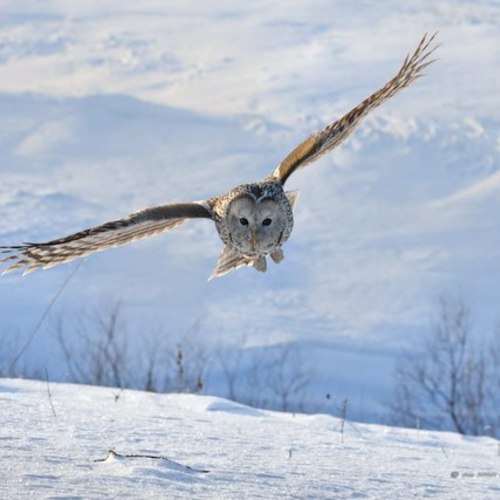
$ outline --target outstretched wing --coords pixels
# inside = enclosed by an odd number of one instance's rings
[[[28,243],[18,246],[0,247],[0,251],[8,256],[0,259],[0,262],[14,262],[11,266],[6,269],[3,274],[25,267],[24,275],[40,268],[46,269],[61,263],[85,256],[91,253],[126,244],[135,240],[148,237],[171,229],[179,225],[187,219],[196,218],[212,218],[211,208],[204,202],[193,202],[191,203],[178,203],[154,207],[133,213],[125,218],[113,221],[58,239],[43,243]]]
[[[353,131],[363,118],[373,109],[378,106],[422,76],[422,70],[434,61],[428,58],[438,46],[431,47],[436,34],[429,37],[425,34],[413,54],[407,56],[396,76],[389,81],[381,88],[341,118],[322,129],[314,133],[300,144],[283,160],[274,172],[271,177],[284,183],[295,170],[312,162],[341,143]]]

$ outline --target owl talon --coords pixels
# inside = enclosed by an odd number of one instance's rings
[[[280,248],[275,250],[270,254],[270,255],[274,263],[278,264],[279,263],[284,260],[284,254],[282,249]]]
[[[265,256],[261,256],[254,260],[252,264],[255,269],[260,272],[266,272],[267,268],[267,264]]]

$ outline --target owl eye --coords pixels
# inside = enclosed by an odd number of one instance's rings
[[[247,221],[249,220],[243,217],[239,219],[239,221],[241,224],[242,225],[247,226],[249,222]]]
[[[268,218],[267,218],[263,220],[262,223],[263,226],[267,226],[271,225],[272,221],[272,219]]]

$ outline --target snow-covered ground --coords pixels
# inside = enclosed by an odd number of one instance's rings
[[[401,347],[415,344],[426,329],[436,295],[460,289],[471,303],[482,330],[487,330],[498,320],[500,236],[500,113],[498,105],[500,3],[471,0],[400,2],[308,0],[236,3],[225,0],[202,3],[193,1],[81,2],[27,0],[0,4],[0,244],[44,240],[122,216],[147,205],[208,197],[267,174],[307,134],[341,115],[391,77],[424,32],[439,30],[439,59],[416,84],[369,117],[356,134],[332,154],[290,179],[290,189],[301,189],[294,232],[285,249],[286,260],[263,276],[247,268],[218,280],[206,282],[222,245],[209,221],[195,221],[163,236],[87,258],[55,306],[56,317],[120,300],[138,344],[171,337],[173,345],[196,325],[196,342],[254,348],[295,341],[314,370],[311,398],[323,401],[325,392],[349,398],[353,417],[375,420],[390,392],[392,361]],[[75,264],[23,277],[11,274],[0,279],[0,313],[1,349],[21,345],[29,336],[45,308]],[[27,351],[23,362],[58,379],[65,369],[49,319]]]
[[[490,438],[468,438],[452,433],[421,431],[345,422],[343,436],[341,422],[332,416],[277,413],[250,408],[217,397],[190,395],[162,395],[84,386],[50,384],[50,400],[45,382],[2,379],[0,383],[0,497],[4,499],[25,498],[212,498],[315,498],[441,498],[494,499],[500,495],[499,443]]]

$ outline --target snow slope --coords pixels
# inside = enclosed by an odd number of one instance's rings
[[[346,422],[342,442],[341,421],[326,415],[283,414],[249,408],[217,397],[187,395],[164,395],[82,386],[50,384],[51,401],[44,382],[0,379],[0,439],[2,450],[0,461],[0,498],[237,498],[406,498],[410,497],[487,499],[498,498],[500,491],[500,474],[497,442],[490,438],[467,438],[451,433],[420,431]],[[107,455],[110,449],[122,456]]]
[[[192,1],[96,2],[51,1],[2,2],[0,41],[0,244],[48,239],[117,217],[151,204],[204,198],[268,174],[293,146],[312,131],[344,113],[393,75],[403,58],[424,32],[439,30],[439,61],[428,69],[426,77],[379,110],[336,152],[290,179],[290,189],[301,189],[294,232],[285,249],[286,260],[263,276],[248,268],[219,280],[206,282],[220,250],[220,241],[208,221],[195,221],[169,234],[86,259],[57,304],[56,315],[77,313],[84,308],[121,300],[138,343],[168,337],[174,343],[198,324],[197,341],[211,345],[226,343],[248,349],[295,341],[314,368],[314,402],[333,388],[336,396],[350,398],[353,416],[374,420],[390,390],[392,360],[402,346],[414,345],[425,329],[436,294],[461,289],[476,311],[479,329],[488,330],[495,321],[500,288],[496,272],[500,255],[499,187],[500,121],[498,95],[500,4],[484,0],[399,2],[299,0],[293,3],[262,0],[243,5],[221,0],[204,5]],[[22,345],[73,264],[24,278],[10,275],[0,279],[0,326],[3,346]],[[48,321],[25,355],[24,362],[59,379],[67,374]],[[211,390],[222,395],[224,388],[214,385]]]

